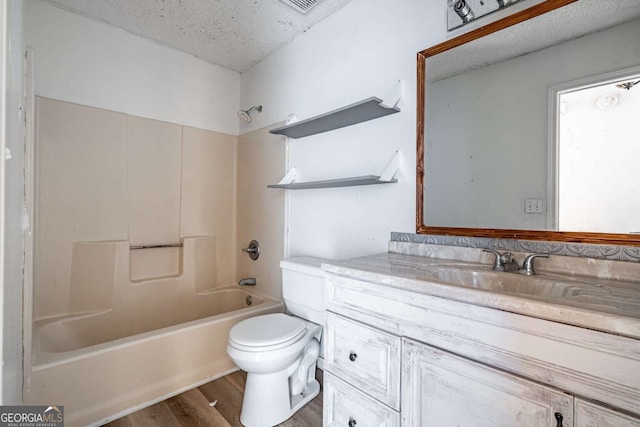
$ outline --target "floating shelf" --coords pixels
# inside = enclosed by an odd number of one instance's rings
[[[389,181],[380,180],[380,176],[372,175],[365,176],[355,177],[319,181],[284,184],[267,185],[268,188],[278,188],[295,190],[298,189],[311,189],[330,188],[354,186],[397,183],[398,179],[393,179]]]
[[[381,105],[384,101],[376,97],[371,97],[366,99],[339,109],[311,118],[278,128],[270,130],[269,133],[282,135],[295,139],[317,134],[344,127],[400,112],[399,108],[394,106],[389,108]]]
[[[370,175],[354,177],[335,179],[317,181],[301,182],[294,182],[297,176],[297,171],[294,166],[282,179],[278,184],[267,185],[268,188],[290,189],[294,190],[301,189],[309,189],[330,188],[379,184],[398,183],[397,179],[393,178],[399,169],[399,158],[400,154],[396,151],[392,159],[380,175]]]

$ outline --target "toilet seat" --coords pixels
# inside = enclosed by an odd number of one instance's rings
[[[301,319],[280,313],[276,313],[249,318],[235,325],[229,332],[229,344],[237,349],[252,352],[262,352],[280,349],[291,345],[300,340],[305,334],[307,330],[307,323]]]

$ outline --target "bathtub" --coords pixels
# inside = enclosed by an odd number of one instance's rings
[[[284,307],[282,302],[248,292],[237,285],[199,293],[188,299],[177,299],[161,306],[153,304],[141,304],[134,310],[113,308],[34,321],[33,364],[30,389],[24,397],[27,404],[64,405],[66,426],[99,425],[227,374],[237,369],[226,353],[227,336],[231,327],[243,319],[266,313],[282,312]]]

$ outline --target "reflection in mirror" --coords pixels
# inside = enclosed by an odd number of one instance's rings
[[[512,27],[427,59],[424,152],[424,224],[433,227],[449,227],[625,233],[640,231],[639,196],[640,171],[631,159],[638,159],[638,152],[621,154],[619,146],[626,139],[637,140],[639,121],[621,117],[607,129],[599,127],[601,120],[573,115],[577,108],[563,98],[564,110],[560,107],[559,96],[578,97],[577,87],[598,86],[597,82],[629,83],[640,71],[640,33],[640,19],[629,20],[640,14],[637,0],[635,9],[615,10],[610,20],[599,10],[597,19],[589,15],[589,9],[568,10],[568,18],[551,21],[551,12],[519,25],[529,27],[523,32]],[[640,107],[628,100],[629,95],[640,92],[639,86],[634,88],[601,89],[609,95],[617,94],[620,111],[640,118]],[[586,151],[585,145],[576,146],[576,138],[584,145],[590,137],[600,134],[594,141],[600,151]],[[600,3],[582,0],[561,9]],[[572,136],[574,142],[558,143],[556,135]],[[601,21],[590,34],[585,34],[592,19]],[[574,33],[559,26],[558,22],[577,27]],[[580,15],[585,22],[577,23],[574,11],[583,11]],[[598,161],[587,166],[588,156]],[[608,118],[615,111],[601,111]],[[527,51],[519,50],[513,46],[527,46]],[[620,75],[622,69],[629,73]]]
[[[460,27],[474,20],[490,14],[516,3],[522,0],[448,0],[447,19],[447,29],[452,30]]]
[[[564,91],[559,94],[557,116],[558,130],[557,193],[557,222],[559,229],[574,231],[589,230],[593,231],[640,234],[640,171],[637,166],[640,155],[640,120],[640,74],[623,77],[618,80]]]

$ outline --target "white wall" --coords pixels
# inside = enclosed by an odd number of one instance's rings
[[[445,39],[446,2],[407,0],[400,2],[385,0],[354,0],[339,12],[311,29],[243,75],[241,79],[241,106],[263,104],[263,114],[255,114],[251,127],[242,127],[241,132],[259,128],[286,119],[291,112],[303,119],[332,110],[371,96],[384,97],[398,79],[404,82],[401,113],[327,133],[290,141],[290,165],[297,166],[300,181],[374,174],[381,172],[397,150],[402,153],[398,184],[299,191],[289,191],[289,256],[304,254],[333,258],[349,257],[386,251],[390,231],[415,231],[415,144],[416,52]]]
[[[238,135],[238,121],[235,114],[238,109],[240,77],[238,73],[209,63],[187,54],[131,34],[125,31],[54,7],[44,2],[31,0],[26,2],[26,43],[35,51],[35,89],[36,95],[173,123],[234,135]]]

